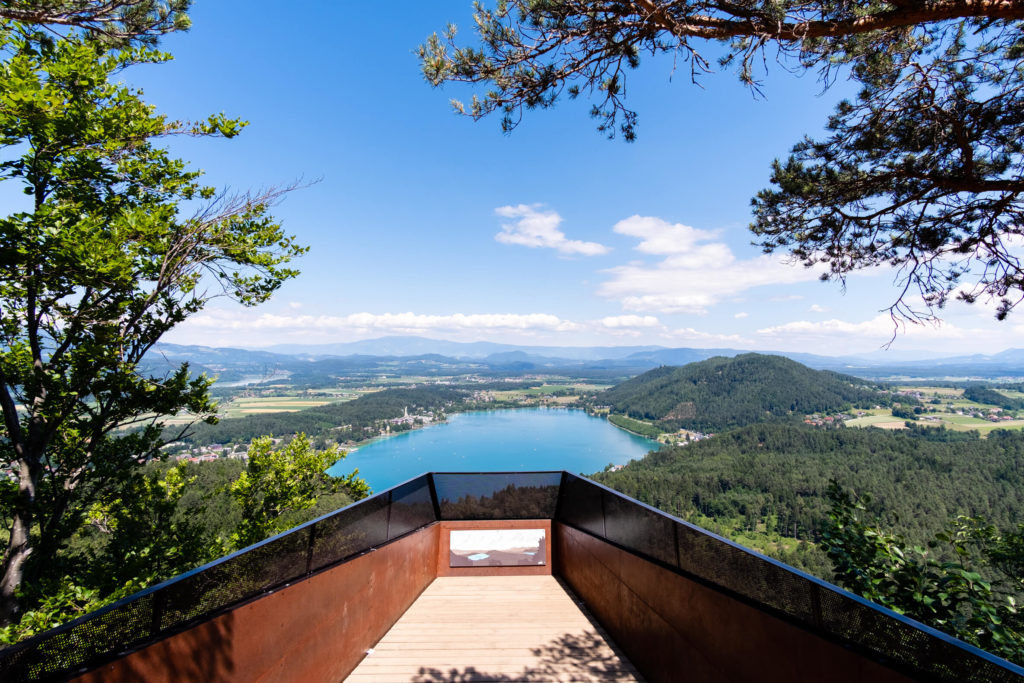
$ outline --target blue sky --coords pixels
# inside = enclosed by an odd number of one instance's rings
[[[691,85],[686,64],[649,58],[630,76],[628,101],[641,115],[637,142],[607,141],[595,129],[587,101],[565,101],[552,110],[529,112],[515,133],[503,136],[497,118],[478,122],[452,114],[447,99],[469,94],[460,88],[431,89],[420,76],[414,48],[433,32],[454,21],[470,41],[471,1],[401,2],[382,10],[380,4],[295,1],[284,11],[279,3],[197,0],[191,32],[170,36],[164,44],[176,61],[126,72],[124,79],[145,89],[146,99],[173,117],[195,119],[219,111],[249,119],[251,126],[234,141],[175,140],[175,152],[207,172],[210,182],[240,190],[305,181],[318,181],[289,195],[274,213],[311,250],[298,264],[303,273],[263,306],[247,310],[220,300],[170,334],[171,342],[254,347],[286,342],[324,343],[406,333],[453,340],[562,345],[634,344],[806,351],[829,354],[877,351],[893,334],[885,309],[896,295],[890,272],[852,276],[845,288],[817,281],[814,273],[765,257],[749,243],[749,198],[767,184],[770,163],[805,134],[816,134],[847,85],[841,82],[825,94],[814,76],[799,77],[773,65],[758,99],[730,71],[702,77],[703,88]],[[1015,345],[1021,323],[993,321],[990,306],[952,305],[940,327],[916,327],[897,335],[892,353],[995,352]]]

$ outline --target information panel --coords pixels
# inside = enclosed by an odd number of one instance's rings
[[[546,565],[546,534],[544,529],[489,529],[485,530],[450,530],[450,567],[540,566]]]

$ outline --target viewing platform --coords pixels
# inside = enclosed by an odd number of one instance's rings
[[[1023,668],[567,471],[508,473],[428,473],[141,592],[70,623],[0,651],[0,680],[99,683],[207,681],[353,682],[474,683],[481,681],[645,681],[649,683],[780,683],[828,681],[832,683],[993,682],[1024,681]]]

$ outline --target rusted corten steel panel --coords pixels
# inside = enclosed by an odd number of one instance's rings
[[[439,524],[440,528],[439,552],[437,559],[437,576],[504,576],[527,575],[551,575],[553,570],[551,519],[540,520],[484,520],[462,521],[444,521]],[[450,530],[501,529],[545,529],[546,563],[542,566],[462,567],[453,567],[449,566]]]
[[[374,646],[435,578],[439,541],[439,526],[435,524],[366,554],[239,607],[184,632],[174,635],[73,680],[82,683],[178,683],[182,681],[210,681],[248,683],[255,681],[296,682],[343,680],[358,665],[367,649]]]
[[[909,683],[912,679],[809,632],[597,538],[559,523],[553,532],[558,571],[629,658],[650,683],[712,682],[790,683],[794,681],[829,681],[833,683]]]

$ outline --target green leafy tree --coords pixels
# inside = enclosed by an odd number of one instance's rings
[[[958,517],[936,536],[931,550],[920,546],[909,547],[902,537],[885,531],[875,522],[867,521],[866,501],[857,500],[833,481],[827,491],[832,507],[822,543],[833,563],[837,580],[846,588],[870,600],[944,631],[1018,663],[1024,663],[1024,615],[1019,611],[1017,600],[1024,589],[1020,549],[1023,528],[1005,536],[977,519]],[[945,550],[948,560],[937,559],[935,550]]]
[[[125,482],[139,464],[160,456],[162,417],[184,411],[198,417],[213,415],[207,378],[191,378],[186,365],[163,377],[141,374],[138,364],[165,332],[203,308],[213,295],[226,295],[247,306],[265,301],[294,271],[285,265],[302,251],[268,213],[279,193],[231,197],[201,183],[200,176],[157,143],[172,135],[232,137],[246,124],[219,114],[197,124],[167,120],[113,76],[133,64],[165,62],[167,55],[140,47],[112,50],[82,37],[53,39],[11,23],[0,24],[0,182],[17,184],[25,193],[25,206],[0,219],[0,407],[3,417],[0,465],[16,474],[18,490],[11,503],[0,585],[0,624],[17,615],[17,591],[23,581],[37,578],[103,493]]]
[[[77,584],[70,580],[57,581],[49,579],[40,584],[30,587],[25,598],[26,602],[32,605],[31,609],[24,612],[18,622],[0,627],[0,645],[9,645],[56,627],[97,609],[124,596],[118,594],[102,597],[99,590]]]
[[[670,54],[689,65],[693,80],[712,70],[712,62],[699,51],[706,46],[721,55],[720,66],[736,65],[741,81],[757,89],[758,68],[774,59],[793,72],[813,71],[828,85],[845,65],[863,89],[854,100],[841,102],[829,122],[827,139],[800,141],[787,161],[774,164],[771,187],[755,197],[753,232],[766,252],[784,251],[840,282],[852,270],[883,265],[895,268],[898,295],[889,308],[895,321],[929,319],[952,297],[968,301],[996,298],[1002,319],[1024,295],[1024,272],[1012,248],[1024,229],[1024,155],[1024,89],[1024,5],[1018,2],[884,1],[640,0],[628,3],[599,0],[498,0],[493,7],[475,3],[476,45],[458,46],[455,25],[429,38],[419,51],[424,76],[435,87],[451,81],[481,86],[468,104],[453,99],[455,110],[477,119],[498,112],[506,132],[517,126],[526,109],[553,107],[561,95],[591,97],[600,132],[634,139],[638,115],[626,105],[627,77],[646,55]],[[923,304],[913,304],[914,292],[921,294]]]
[[[369,488],[355,470],[344,478],[332,478],[326,470],[346,455],[335,446],[325,450],[315,450],[309,438],[302,433],[275,451],[272,437],[256,438],[249,447],[247,468],[230,487],[231,494],[242,510],[242,521],[232,538],[234,547],[244,547],[291,528],[295,522],[288,514],[312,508],[319,497],[346,488],[357,500],[369,494]]]
[[[914,409],[908,406],[901,405],[892,407],[891,412],[892,416],[910,420],[914,420],[916,417]]]
[[[117,592],[127,594],[153,583],[176,575],[217,557],[224,548],[200,526],[194,509],[188,516],[180,514],[180,505],[186,489],[196,483],[197,475],[187,475],[187,461],[181,461],[164,472],[152,470],[144,474],[136,472],[127,483],[92,506],[87,515],[87,524],[106,538],[99,551],[89,558],[87,572],[91,577],[89,584],[100,588],[105,595]]]
[[[85,552],[62,554],[50,571],[37,582],[21,586],[21,602],[25,610],[18,621],[0,629],[0,644],[10,644],[60,625],[162,580],[188,570],[221,554],[225,548],[203,528],[192,509],[190,515],[182,515],[181,501],[186,489],[194,486],[197,476],[187,474],[187,463],[181,462],[168,469],[148,468],[146,473],[136,472],[118,490],[108,492],[88,511],[86,523],[71,543],[86,535],[92,541]]]

